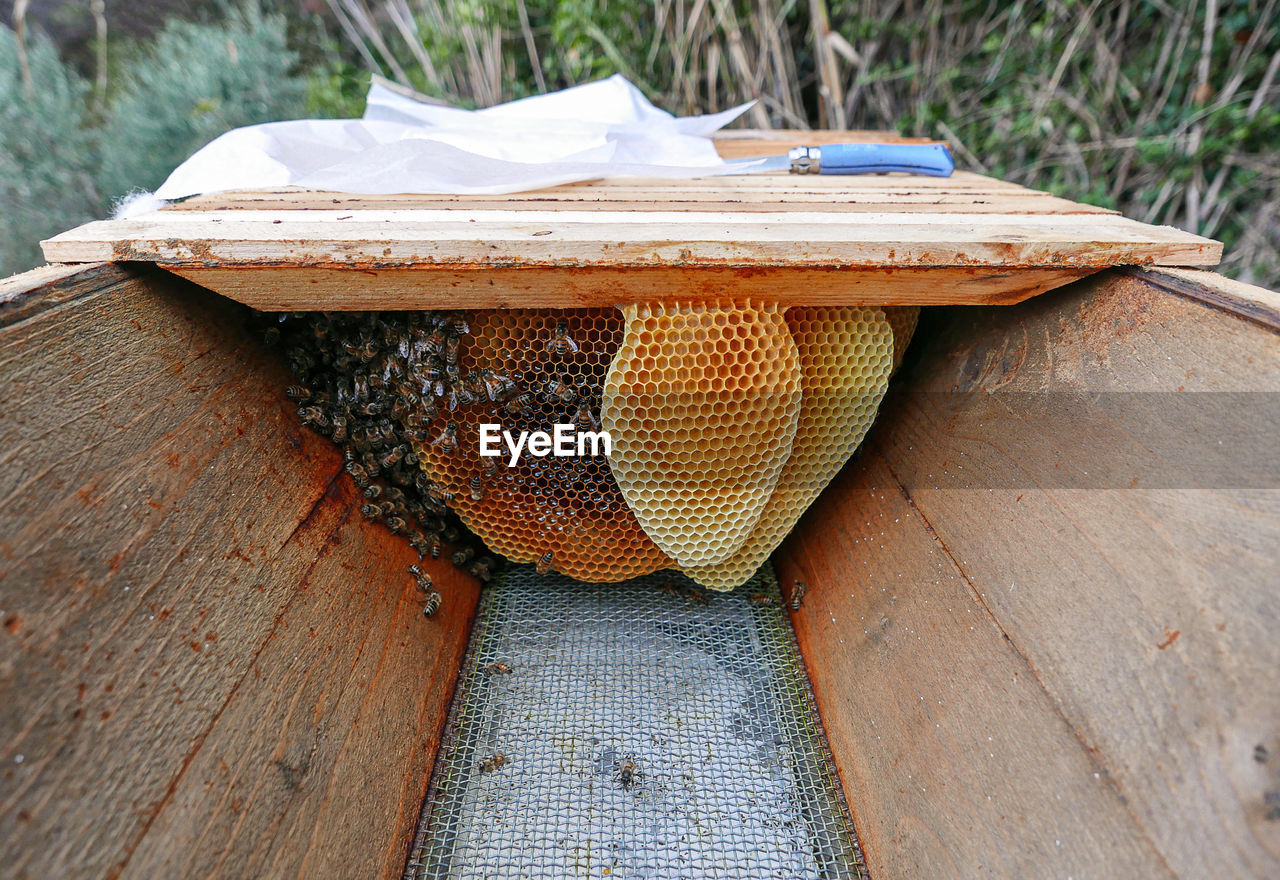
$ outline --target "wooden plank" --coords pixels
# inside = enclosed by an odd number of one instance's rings
[[[341,863],[362,876],[398,877],[477,591],[456,579],[446,615],[431,622],[418,616],[404,570],[409,551],[363,520],[334,446],[300,428],[280,390],[288,377],[245,328],[242,308],[166,276],[133,278],[116,266],[114,280],[72,301],[37,309],[0,331],[0,698],[0,859],[9,877],[157,875],[152,866],[180,863],[211,876],[282,876]],[[356,809],[337,822],[346,802]]]
[[[1271,329],[1166,292],[1141,278],[1109,273],[1011,309],[947,310],[921,326],[918,362],[904,371],[907,386],[920,393],[897,395],[873,440],[966,581],[1033,669],[1170,868],[1184,877],[1280,877],[1280,701],[1276,700],[1280,619],[1275,590],[1280,563],[1280,490],[1276,478],[1280,347]],[[1110,467],[1097,473],[1086,426],[1117,424],[1116,441],[1132,448],[1112,463],[1146,468],[1124,483]],[[1207,410],[1221,399],[1231,415],[1220,426],[1204,416],[1180,422],[1177,414]],[[1217,438],[1237,460],[1230,469],[1205,468]],[[1042,408],[1003,406],[1017,395],[1048,401]],[[1117,403],[1145,408],[1137,421],[1117,418]],[[1074,428],[1063,430],[1063,400],[1071,400]],[[1254,448],[1231,445],[1247,433],[1261,439]]]
[[[1221,244],[1167,227],[1154,227],[1111,215],[1063,216],[910,213],[825,214],[808,212],[721,214],[706,212],[595,212],[588,214],[547,211],[306,211],[244,211],[228,212],[155,212],[130,220],[93,222],[44,243],[46,257],[53,261],[146,260],[170,266],[268,266],[417,267],[482,266],[629,268],[646,266],[911,267],[967,266],[1097,268],[1120,264],[1213,265],[1220,259]]]
[[[948,178],[895,174],[848,177],[769,173],[682,179],[625,179],[569,184],[534,191],[500,195],[408,194],[363,195],[310,190],[291,187],[269,190],[217,193],[195,197],[164,207],[165,211],[256,209],[298,210],[355,207],[396,209],[420,207],[541,206],[572,204],[584,209],[594,203],[643,206],[637,210],[681,210],[698,204],[707,210],[734,211],[760,204],[775,204],[780,209],[814,210],[817,204],[833,209],[846,204],[873,203],[878,199],[914,198],[960,208],[965,201],[990,200],[1007,206],[1010,212],[1032,211],[1032,206],[1057,205],[1060,213],[1068,213],[1064,205],[1073,205],[1081,212],[1113,213],[1100,208],[1054,199],[1050,194],[976,174],[959,172]]]
[[[948,554],[902,494],[883,460],[871,452],[854,461],[812,508],[774,558],[785,590],[798,578],[810,586],[793,620],[872,878],[1168,877],[1172,876],[1111,785],[1104,768],[1094,762],[1025,661],[1007,641]]]
[[[1135,269],[1131,271],[1142,279],[1163,289],[1189,297],[1252,320],[1270,328],[1280,330],[1280,293],[1225,277],[1213,272],[1192,269],[1164,268],[1158,271]]]
[[[909,305],[940,302],[1006,304],[1020,301],[1081,277],[1087,270],[1050,269],[1015,272],[988,268],[831,270],[825,269],[684,269],[656,268],[639,270],[551,268],[533,271],[521,269],[475,269],[423,271],[415,269],[279,268],[271,269],[174,267],[172,272],[263,311],[452,308],[584,308],[686,298],[745,297],[797,304],[872,304]]]
[[[41,266],[0,280],[0,328],[28,318],[40,311],[96,291],[103,286],[130,279],[145,271],[155,271],[151,269],[113,267],[106,263],[93,264],[78,263]]]
[[[393,197],[307,192],[270,196],[252,192],[220,194],[216,197],[192,199],[162,209],[168,211],[263,209],[299,211],[324,209],[359,210],[422,209],[450,207],[543,211],[552,206],[559,211],[637,211],[682,210],[756,212],[774,212],[800,209],[825,213],[926,211],[932,213],[1038,214],[1116,214],[1110,210],[1057,198],[1044,193],[920,192],[885,191],[831,195],[824,193],[789,193],[785,200],[775,193],[743,191],[730,193],[669,193],[659,200],[639,194],[565,194],[553,199],[537,195],[522,199],[506,196],[480,197],[437,196]]]

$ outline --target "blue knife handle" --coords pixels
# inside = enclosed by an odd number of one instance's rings
[[[954,163],[946,146],[939,144],[839,144],[820,146],[819,173],[841,175],[899,172],[940,177],[949,177],[954,169]]]

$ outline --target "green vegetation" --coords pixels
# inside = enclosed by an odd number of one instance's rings
[[[621,72],[642,87],[657,104],[678,113],[708,112],[754,98],[760,101],[743,122],[749,126],[890,129],[949,141],[961,166],[1225,240],[1226,273],[1280,287],[1280,39],[1276,3],[1265,0],[1053,0],[1047,3],[982,0],[359,0],[332,0],[325,15],[263,15],[254,7],[230,13],[221,24],[172,24],[146,46],[116,51],[106,108],[99,114],[85,108],[89,92],[38,39],[28,35],[33,77],[48,82],[35,102],[21,96],[11,33],[0,39],[0,108],[20,133],[0,132],[0,197],[44,203],[7,227],[29,235],[91,215],[130,187],[153,187],[180,158],[227,126],[298,115],[358,115],[370,70],[463,106],[482,106]],[[0,224],[0,273],[32,262]],[[217,47],[229,38],[237,48],[238,65]]]
[[[295,71],[295,56],[286,44],[287,22],[281,15],[264,15],[256,5],[233,9],[214,24],[173,21],[145,45],[123,44],[114,48],[126,60],[111,65],[113,77],[101,104],[93,94],[88,80],[62,61],[52,43],[36,30],[27,30],[24,54],[13,31],[0,27],[0,205],[0,277],[41,263],[38,241],[72,226],[109,213],[113,204],[131,191],[156,188],[176,165],[209,140],[232,127],[305,115],[306,78]]]

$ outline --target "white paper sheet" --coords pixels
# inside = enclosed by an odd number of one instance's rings
[[[727,163],[721,160],[708,136],[750,108],[750,103],[713,115],[678,118],[656,107],[632,84],[617,74],[606,80],[474,111],[422,103],[374,83],[370,88],[364,117],[359,120],[300,120],[262,124],[232,130],[215,139],[180,165],[153,195],[125,203],[116,216],[133,216],[162,201],[221,191],[295,186],[364,194],[415,193],[500,194],[535,189],[571,182],[613,177],[691,177],[750,167],[750,163]]]

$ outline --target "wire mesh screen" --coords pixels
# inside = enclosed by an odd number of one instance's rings
[[[591,586],[517,565],[485,591],[405,877],[409,878],[750,878],[864,878],[857,845],[776,581],[766,565],[752,582],[730,594],[707,594],[679,575],[660,573],[618,584]]]

